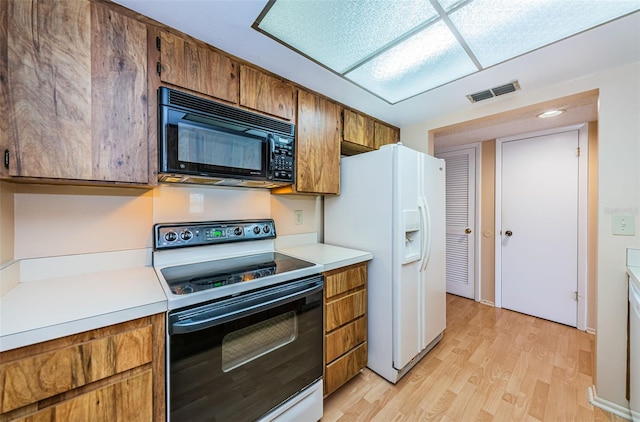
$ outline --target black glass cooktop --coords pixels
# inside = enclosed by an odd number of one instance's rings
[[[183,295],[200,291],[253,280],[259,278],[280,274],[313,266],[315,264],[276,252],[258,254],[175,266],[162,269],[161,272],[169,286],[172,293],[179,295]]]

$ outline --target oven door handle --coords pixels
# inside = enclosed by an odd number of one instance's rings
[[[306,296],[312,295],[323,290],[323,282],[318,283],[316,282],[310,287],[300,290],[300,286],[290,290],[295,290],[290,293],[280,290],[274,293],[248,295],[246,300],[237,301],[231,306],[222,305],[212,308],[207,312],[197,318],[187,318],[171,323],[170,328],[170,334],[185,334],[205,329],[266,310],[288,303],[292,302]]]

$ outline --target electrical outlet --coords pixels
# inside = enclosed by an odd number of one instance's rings
[[[301,225],[303,222],[303,211],[301,210],[295,210],[294,213],[294,224],[297,225]]]
[[[612,215],[612,235],[627,235],[631,236],[635,235],[635,220],[634,215]]]

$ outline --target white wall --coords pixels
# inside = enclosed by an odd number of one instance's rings
[[[530,92],[525,89],[505,98],[497,98],[475,108],[473,112],[449,115],[401,128],[402,138],[410,140],[412,147],[427,151],[427,134],[430,130],[535,104],[561,97],[599,88],[599,123],[598,128],[599,150],[598,154],[599,164],[598,261],[596,360],[596,389],[599,397],[623,406],[628,405],[625,395],[626,365],[626,353],[627,279],[625,273],[625,255],[627,247],[640,248],[640,144],[640,61],[626,66]],[[611,213],[633,213],[636,217],[636,236],[615,236],[611,234]]]
[[[274,218],[279,235],[320,232],[322,219],[320,197],[285,197],[273,196],[265,189],[202,187],[181,185],[161,186],[151,190],[123,188],[61,186],[47,185],[12,184],[1,182],[0,187],[0,221],[2,225],[0,232],[0,265],[13,259],[20,259],[112,251],[146,248],[153,246],[152,228],[154,223],[258,218]],[[295,225],[293,219],[294,210],[303,210],[303,224]]]

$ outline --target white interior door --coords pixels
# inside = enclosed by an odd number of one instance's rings
[[[498,228],[500,236],[501,270],[501,297],[502,307],[572,326],[577,326],[578,258],[578,221],[579,163],[578,154],[579,140],[578,129],[565,132],[501,142],[501,224]]]
[[[476,200],[475,196],[476,178],[475,160],[476,148],[468,148],[459,150],[444,152],[436,154],[438,158],[444,158],[446,163],[446,288],[447,292],[472,299],[474,299],[475,291],[474,263],[475,249],[475,208]]]

